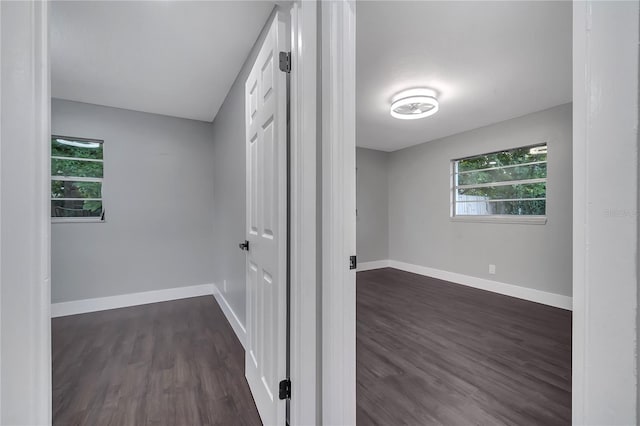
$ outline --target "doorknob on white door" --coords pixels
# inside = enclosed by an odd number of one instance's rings
[[[240,249],[244,251],[249,251],[249,243],[246,239],[245,241],[240,243],[239,246]]]

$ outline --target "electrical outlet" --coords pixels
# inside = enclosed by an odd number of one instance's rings
[[[226,294],[227,290],[227,280],[223,280],[223,290]]]
[[[489,264],[489,274],[496,274],[496,266],[493,264]]]

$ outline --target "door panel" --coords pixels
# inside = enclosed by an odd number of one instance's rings
[[[247,252],[247,349],[245,367],[245,374],[264,425],[285,425],[285,402],[278,399],[279,381],[286,376],[286,260],[287,224],[286,103],[286,76],[278,68],[278,53],[286,50],[285,27],[276,15],[245,84],[246,124],[247,210],[246,231],[249,248]]]

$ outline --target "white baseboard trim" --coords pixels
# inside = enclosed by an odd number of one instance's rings
[[[358,272],[360,272],[388,267],[389,267],[391,261],[389,260],[380,260],[376,261],[364,262],[358,264],[356,270]]]
[[[246,330],[244,326],[238,317],[225,298],[223,294],[215,284],[213,284],[213,294],[215,298],[221,309],[225,315],[227,320],[231,326],[242,345],[246,349]]]
[[[497,293],[543,304],[568,310],[572,310],[573,304],[572,297],[542,291],[529,288],[485,279],[413,264],[392,260],[378,260],[380,261],[364,262],[357,266],[357,271],[359,272],[389,267],[421,275],[435,278],[467,286]]]
[[[572,310],[572,297],[542,291],[520,286],[470,276],[402,262],[391,260],[389,263],[389,267],[438,279],[444,280],[463,285],[505,295],[539,303],[568,310]]]
[[[57,303],[51,304],[51,317],[53,318],[79,314],[133,306],[167,301],[213,294],[215,287],[211,284],[198,285],[142,292],[112,296]]]

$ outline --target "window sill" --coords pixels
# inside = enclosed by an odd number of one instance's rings
[[[105,220],[102,219],[98,217],[94,217],[90,218],[51,218],[51,224],[70,223],[105,223]]]
[[[487,223],[514,224],[537,225],[545,225],[547,221],[547,216],[519,216],[497,215],[491,216],[456,216],[450,217],[451,221],[458,222]]]

